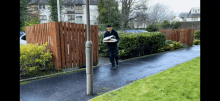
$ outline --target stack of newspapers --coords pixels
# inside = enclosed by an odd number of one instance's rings
[[[103,40],[104,43],[112,42],[116,42],[117,40],[114,35],[110,35],[112,36],[105,37]]]

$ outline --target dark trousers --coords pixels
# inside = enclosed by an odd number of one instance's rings
[[[115,66],[115,59],[117,62],[119,58],[118,53],[118,49],[117,45],[115,46],[113,46],[107,45],[108,52],[110,60],[110,61],[112,64],[112,66]]]

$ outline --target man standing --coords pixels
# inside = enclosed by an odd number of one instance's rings
[[[118,32],[116,30],[112,29],[111,25],[107,25],[107,30],[104,35],[104,38],[109,36],[114,35],[117,40],[116,42],[107,43],[107,48],[110,60],[110,61],[112,65],[111,69],[115,69],[116,68],[115,65],[115,61],[113,60],[116,60],[116,65],[118,65],[118,60],[119,58],[118,53],[118,49],[117,45],[120,39],[119,40]]]

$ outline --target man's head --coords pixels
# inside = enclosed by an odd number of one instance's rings
[[[107,25],[107,31],[111,32],[112,30],[112,29],[111,25]]]

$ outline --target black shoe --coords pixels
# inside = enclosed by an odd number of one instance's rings
[[[111,70],[116,68],[113,66],[112,65]]]

